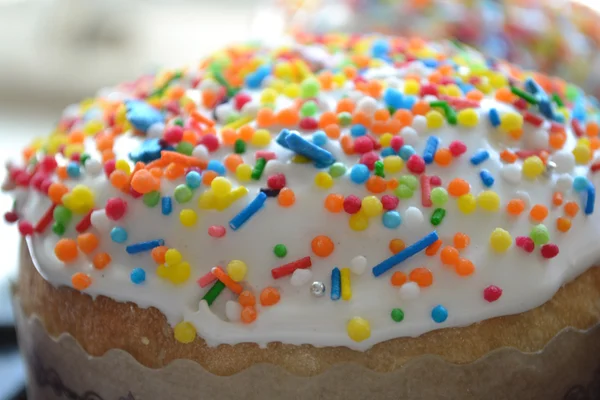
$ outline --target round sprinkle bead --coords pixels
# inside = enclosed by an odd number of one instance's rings
[[[578,192],[582,192],[586,190],[587,190],[589,183],[586,177],[582,176],[576,176],[573,180],[572,186],[575,191]]]
[[[361,275],[365,272],[367,265],[367,261],[365,257],[363,256],[357,256],[352,259],[350,263],[350,267],[352,272],[357,275]]]
[[[105,208],[106,216],[110,219],[115,221],[121,219],[127,211],[127,202],[119,198],[112,198],[107,201]]]
[[[316,297],[323,297],[326,291],[326,287],[324,283],[320,281],[316,281],[311,284],[310,289],[311,294]]]
[[[403,321],[404,317],[404,313],[402,309],[398,308],[394,308],[391,312],[391,317],[393,321],[398,322],[399,322]]]
[[[279,258],[282,258],[286,256],[287,254],[287,249],[285,245],[283,244],[278,244],[274,246],[273,251],[275,255]]]
[[[512,237],[509,232],[501,228],[497,228],[491,233],[489,241],[491,246],[493,250],[499,253],[503,253],[507,251],[510,247],[512,243]]]
[[[332,187],[334,182],[332,176],[326,172],[322,171],[316,174],[314,180],[316,186],[322,189],[328,189]]]
[[[480,193],[477,197],[477,202],[478,206],[486,211],[493,212],[497,212],[500,208],[500,198],[498,194],[493,191],[485,191]]]
[[[370,217],[374,217],[380,215],[383,210],[383,206],[381,202],[377,197],[373,196],[367,196],[362,200],[361,207],[361,212],[363,212],[365,216]]]
[[[361,342],[369,338],[371,334],[370,325],[368,321],[360,317],[354,317],[347,323],[347,331],[348,335],[353,341],[357,342]]]
[[[349,220],[349,225],[352,230],[357,231],[362,231],[367,229],[369,225],[369,221],[368,217],[361,212],[352,215]]]
[[[394,229],[398,228],[401,224],[402,220],[400,214],[396,211],[388,211],[383,214],[382,219],[383,224],[386,228],[390,229]]]
[[[228,263],[226,269],[228,274],[230,278],[236,282],[240,282],[243,281],[247,273],[247,265],[243,261],[237,260],[233,260]]]
[[[553,244],[544,244],[541,248],[541,254],[544,258],[549,259],[556,257],[559,253],[559,249],[557,245]]]
[[[193,342],[195,340],[197,333],[195,328],[190,322],[182,321],[175,326],[174,331],[174,336],[176,340],[180,342],[185,344]]]
[[[195,225],[198,217],[196,212],[194,210],[190,209],[184,209],[180,211],[179,217],[181,224],[187,227],[191,227]]]
[[[544,224],[540,224],[533,227],[530,233],[529,237],[533,240],[534,244],[538,246],[543,245],[549,242],[550,236],[547,228]]]
[[[185,203],[191,200],[193,196],[193,193],[189,186],[185,184],[181,184],[176,187],[174,191],[174,197],[176,201],[180,204]]]
[[[130,276],[130,278],[133,284],[140,284],[144,282],[146,278],[146,274],[144,269],[140,268],[135,268],[131,271]]]
[[[446,308],[441,305],[437,305],[432,309],[431,316],[434,322],[438,323],[442,323],[446,321],[448,317],[448,312]]]
[[[501,297],[502,293],[502,289],[494,285],[490,285],[484,289],[483,294],[484,299],[489,302],[494,302],[498,300]]]
[[[304,285],[308,283],[312,278],[312,271],[309,269],[296,269],[293,273],[290,279],[290,283],[292,286],[299,287]]]
[[[230,182],[227,178],[221,177],[217,177],[212,180],[211,184],[211,188],[216,196],[224,196],[230,193],[232,188],[232,186]]]
[[[178,250],[174,249],[169,249],[165,252],[164,256],[165,264],[169,266],[174,266],[182,262],[182,256],[181,254]]]
[[[217,225],[213,225],[208,228],[208,232],[209,236],[216,238],[220,238],[225,236],[226,234],[226,228],[223,226]]]
[[[127,232],[124,228],[120,227],[115,227],[111,230],[110,235],[112,240],[117,243],[123,243],[127,240],[128,236]]]
[[[415,282],[407,282],[402,285],[399,289],[398,294],[401,300],[409,301],[418,298],[420,294],[420,289],[419,285]]]
[[[448,195],[447,190],[441,187],[437,187],[433,189],[432,189],[430,194],[430,198],[434,206],[438,207],[442,207],[447,203],[448,199]]]
[[[198,188],[200,185],[202,180],[201,177],[200,173],[196,171],[191,171],[186,174],[186,184],[189,188],[194,189]]]
[[[415,207],[409,207],[405,212],[404,218],[404,222],[409,229],[417,227],[423,224],[424,220],[424,217],[420,209]]]
[[[350,177],[351,181],[357,184],[361,184],[365,182],[366,182],[370,175],[370,172],[367,166],[363,164],[357,164],[352,167],[350,174]]]
[[[545,167],[543,161],[537,156],[532,156],[525,159],[523,163],[522,170],[523,175],[528,179],[534,179],[544,173]]]

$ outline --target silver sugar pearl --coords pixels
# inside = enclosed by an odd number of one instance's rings
[[[316,297],[321,297],[325,294],[326,288],[325,284],[320,281],[316,281],[312,283],[310,288],[311,294],[315,296]]]
[[[543,176],[547,178],[550,178],[554,172],[557,166],[555,162],[551,161],[548,161],[545,167],[545,169],[543,173]]]

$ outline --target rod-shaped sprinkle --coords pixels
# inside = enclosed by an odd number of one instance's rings
[[[492,187],[495,181],[494,178],[491,173],[487,170],[486,169],[482,169],[479,174],[483,184],[487,187]]]
[[[374,276],[377,277],[381,275],[402,262],[426,249],[429,246],[438,240],[438,235],[436,231],[433,231],[418,241],[407,247],[402,251],[392,256],[373,267],[372,271]]]
[[[293,274],[294,271],[298,269],[306,269],[312,267],[312,262],[310,256],[306,256],[298,260],[280,266],[272,269],[271,272],[273,278],[278,279],[285,276]]]
[[[440,141],[438,137],[434,136],[429,136],[426,143],[425,148],[423,155],[423,159],[427,165],[433,163],[435,153],[437,150]]]
[[[341,296],[343,300],[347,301],[351,299],[352,297],[350,269],[348,268],[342,268],[341,271]]]
[[[171,197],[167,196],[161,198],[161,211],[163,215],[169,215],[172,211],[172,201]]]
[[[421,202],[424,208],[425,207],[431,207],[432,205],[431,194],[431,181],[430,177],[425,175],[426,174],[422,174],[420,177],[421,195]]]
[[[127,246],[125,251],[129,254],[134,254],[142,252],[149,251],[156,247],[164,245],[165,241],[162,239],[158,239],[154,240],[135,243]]]
[[[206,293],[201,300],[205,300],[209,306],[211,305],[224,289],[225,288],[225,284],[221,281],[217,280],[214,284]]]
[[[586,215],[590,215],[594,212],[595,196],[595,188],[591,182],[588,184],[586,192],[587,194],[584,211]]]
[[[91,225],[91,217],[92,213],[94,210],[92,209],[84,216],[76,226],[75,228],[78,233],[82,233],[86,231]]]
[[[335,267],[332,271],[331,276],[331,300],[339,300],[341,295],[341,274],[339,268]]]
[[[501,119],[499,113],[495,108],[491,108],[489,111],[488,116],[490,123],[493,127],[499,127],[501,124]]]
[[[430,221],[432,225],[436,226],[440,224],[443,220],[445,216],[446,212],[445,209],[441,208],[437,208],[432,215]]]
[[[234,230],[238,229],[245,223],[256,213],[262,208],[268,196],[263,192],[259,192],[257,196],[229,222],[229,226]]]
[[[259,158],[256,162],[256,163],[251,173],[251,178],[254,180],[260,180],[261,177],[265,167],[268,161],[264,158]]]
[[[57,204],[53,203],[47,210],[38,222],[33,230],[37,233],[43,233],[52,221],[54,217],[53,216],[54,210],[57,206]]]
[[[478,165],[480,164],[489,158],[489,154],[488,150],[480,149],[471,157],[470,162],[474,165]]]
[[[234,293],[239,295],[243,290],[243,286],[235,281],[230,277],[227,274],[224,270],[218,267],[214,267],[211,271],[213,275]]]
[[[289,149],[314,161],[321,166],[329,166],[335,162],[333,155],[328,151],[308,141],[295,132],[291,132],[284,138],[287,144]]]
[[[198,285],[202,288],[203,288],[216,281],[217,277],[211,272],[213,271],[209,271],[209,272],[202,276],[197,280]],[[218,266],[217,266],[216,268],[222,268]]]

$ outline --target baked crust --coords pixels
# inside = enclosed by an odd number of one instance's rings
[[[539,307],[520,314],[495,318],[461,328],[448,328],[430,332],[415,338],[397,338],[376,345],[365,353],[342,347],[328,347],[318,348],[311,345],[298,346],[272,342],[266,349],[250,343],[209,347],[201,337],[189,344],[178,343],[174,338],[172,329],[161,312],[154,307],[143,309],[130,302],[124,303],[102,296],[94,298],[67,287],[54,287],[37,272],[24,243],[21,247],[19,280],[15,290],[26,315],[37,314],[50,334],[54,337],[66,332],[73,336],[90,355],[99,356],[114,348],[125,350],[147,367],[160,368],[177,359],[189,359],[197,362],[216,375],[232,375],[256,363],[270,363],[280,366],[297,375],[308,376],[319,374],[335,363],[353,362],[379,372],[393,371],[413,358],[426,354],[438,355],[453,363],[462,364],[474,361],[491,351],[503,347],[513,347],[525,352],[534,352],[543,348],[558,332],[567,327],[587,329],[600,322],[600,267],[594,267],[560,289],[551,300]]]

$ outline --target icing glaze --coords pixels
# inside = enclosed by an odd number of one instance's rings
[[[492,89],[474,110],[479,120],[474,126],[436,122],[419,114],[397,134],[421,156],[425,154],[429,136],[438,138],[437,149],[447,149],[454,140],[463,143],[467,150],[445,167],[436,162],[426,165],[426,177],[438,176],[444,189],[456,177],[470,183],[470,193],[477,197],[487,189],[498,194],[499,210],[489,211],[482,195],[476,210],[468,215],[461,211],[456,197],[451,196],[443,206],[423,206],[420,178],[411,198],[400,198],[394,214],[384,218],[381,212],[367,218],[368,228],[358,231],[349,226],[350,215],[343,211],[334,214],[323,206],[329,193],[358,197],[394,195],[394,189],[376,193],[353,181],[351,170],[360,156],[346,153],[338,141],[327,137],[322,147],[347,168],[343,175],[332,179],[332,187],[325,189],[315,183],[315,176],[329,168],[319,169],[312,163],[299,163],[296,154],[274,140],[284,126],[268,126],[272,141],[260,149],[249,140],[242,161],[254,167],[257,149],[272,151],[277,159],[268,161],[260,179],[244,181],[228,170],[225,175],[235,188],[243,185],[249,193],[220,210],[198,208],[198,199],[209,187],[192,188],[192,199],[182,204],[172,198],[172,213],[163,216],[160,203],[154,208],[112,186],[102,169],[102,158],[92,134],[84,139],[85,154],[91,155],[78,177],[61,180],[70,190],[81,184],[93,192],[95,210],[89,230],[101,238],[97,251],[110,253],[110,265],[100,270],[93,267],[90,256],[80,251],[73,263],[59,261],[54,248],[61,238],[77,238],[76,225],[85,213],[76,213],[61,237],[50,229],[28,236],[28,246],[41,275],[55,286],[73,286],[72,276],[79,272],[91,277],[91,284],[82,291],[92,296],[102,295],[161,310],[173,327],[187,321],[210,346],[248,342],[264,345],[274,341],[321,346],[345,346],[362,351],[387,339],[419,335],[435,329],[467,325],[493,317],[523,312],[548,301],[561,285],[580,274],[600,259],[600,249],[593,245],[600,230],[597,212],[585,215],[586,199],[573,191],[573,177],[584,176],[592,186],[599,182],[587,163],[576,163],[572,151],[580,143],[566,122],[567,141],[561,150],[551,151],[552,168],[531,180],[523,174],[523,159],[508,164],[499,156],[504,149],[536,150],[547,148],[552,122],[544,117],[540,126],[524,123],[519,141],[490,123],[490,109],[502,116],[517,113],[515,106],[496,99]],[[201,288],[197,281],[218,265],[225,270],[231,260],[242,260],[248,268],[241,285],[257,297],[256,318],[251,324],[241,321],[237,294],[226,287],[211,305],[202,299],[213,283]],[[67,107],[62,120],[72,121],[71,131],[89,129],[90,121],[103,120],[100,103],[142,99],[141,88],[153,85],[143,81],[100,91],[96,104]],[[190,277],[178,285],[159,275],[150,251],[129,255],[127,245],[159,239],[178,251],[191,268]],[[420,76],[423,84],[436,69],[429,62],[417,61],[396,65],[380,60],[362,72],[365,81],[378,80],[383,86],[405,92],[408,88],[406,77]],[[388,243],[397,238],[410,245],[435,229],[444,245],[433,257],[420,252],[376,278],[370,269],[392,255]],[[283,208],[275,197],[267,197],[264,206],[235,231],[228,222],[255,198],[273,174],[284,174],[286,186],[295,192],[295,204]],[[375,99],[360,92],[352,80],[346,80],[337,89],[320,91],[316,98],[318,114],[333,109],[344,95],[355,101],[356,107],[369,115],[386,106],[385,95]],[[529,254],[514,243],[517,236],[529,236],[534,225],[528,214],[535,204],[544,205],[550,210],[542,222],[560,253],[550,260],[542,257],[539,245]],[[209,117],[212,110],[203,103],[202,94],[222,88],[205,68],[171,81],[186,91],[186,98],[194,102],[193,109]],[[147,137],[162,137],[166,126],[158,120],[143,128],[145,135],[130,129],[140,123],[129,116],[128,130],[116,137],[113,149],[117,160],[129,160]],[[45,193],[18,184],[14,191],[17,213],[22,220],[38,221],[53,203]],[[443,265],[440,255],[459,231],[470,236],[470,244],[460,251],[460,257],[472,261],[474,273],[461,277],[454,266]],[[326,67],[335,72],[344,59],[344,52],[330,54],[323,45],[309,44],[294,48],[314,68]],[[264,102],[265,88],[277,86],[277,79],[270,76],[257,88],[243,88],[249,98],[239,114],[251,116],[246,123],[256,127],[255,115]],[[396,270],[408,273],[423,266],[433,274],[432,285],[420,285],[412,280],[396,287],[390,280]],[[465,53],[448,45],[431,44],[436,51],[453,55],[463,73],[483,58],[473,51]],[[310,256],[311,268],[274,280],[271,269]],[[101,212],[110,198],[121,198],[128,203],[124,217],[113,222]],[[490,235],[499,227],[512,234],[509,250],[499,254],[490,247]],[[564,203],[571,201],[581,206],[568,233],[557,230],[557,218],[565,216]],[[194,148],[192,158],[222,161],[233,149],[221,143],[219,150],[210,152],[203,146]],[[310,242],[320,234],[331,238],[334,252],[324,257],[315,254]],[[217,133],[234,112],[233,99],[216,107]],[[367,337],[358,343],[347,330],[356,317],[370,326]],[[263,306],[257,298],[265,287],[277,288],[281,299],[273,306]],[[331,300],[332,268],[342,269],[342,299]],[[161,180],[160,195],[173,197],[176,187],[185,183],[185,177]],[[518,217],[505,212],[511,199],[523,199],[526,210]],[[183,226],[179,216],[182,209],[194,209],[198,219],[192,227]],[[386,179],[413,176],[405,161],[399,172],[385,172]],[[437,207],[446,210],[442,222],[434,227],[429,221]],[[278,95],[275,111],[295,104],[287,95]],[[145,270],[145,281],[135,285],[130,275],[136,267]],[[300,129],[302,138],[322,142],[315,129]],[[127,237],[114,242],[110,234],[114,227],[122,227]],[[324,296],[316,296],[311,283],[320,281],[326,286]],[[490,156],[475,166],[472,157],[484,149]],[[558,191],[565,198],[562,206],[551,205],[553,194]],[[482,168],[494,179],[490,188],[481,179]],[[272,248],[283,243],[288,253],[279,258]],[[442,308],[449,313],[443,322],[431,315]],[[404,317],[398,323],[389,314],[400,307]],[[278,54],[268,49],[257,49],[257,55]],[[354,125],[342,127],[341,136],[349,135]],[[497,73],[511,74],[503,63]],[[501,289],[501,294],[491,295],[491,286]],[[424,95],[426,101],[438,101],[435,95]],[[66,165],[66,159],[58,154],[58,165]],[[459,60],[468,53],[472,64]]]

